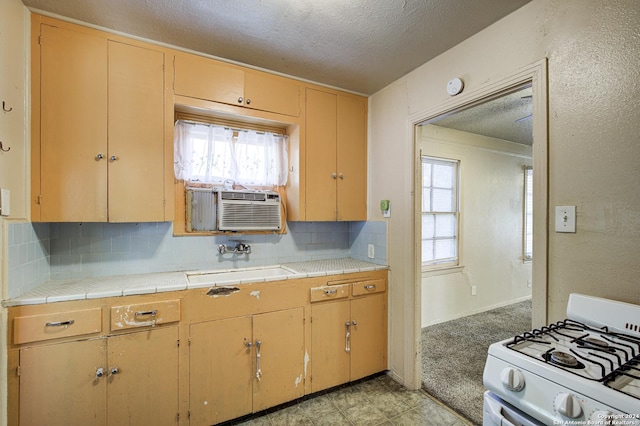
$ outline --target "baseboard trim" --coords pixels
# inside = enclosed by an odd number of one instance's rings
[[[488,311],[528,300],[531,300],[531,295],[522,297],[498,303],[493,305],[487,306],[474,310],[465,312],[450,318],[444,319],[436,320],[432,322],[422,325],[422,328],[458,319]]]

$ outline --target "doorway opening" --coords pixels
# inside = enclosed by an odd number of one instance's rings
[[[451,99],[439,107],[412,118],[411,123],[415,141],[414,224],[416,317],[414,328],[417,343],[416,378],[424,389],[424,370],[428,373],[441,369],[425,362],[426,357],[453,359],[446,341],[464,341],[468,338],[461,333],[480,321],[479,315],[486,311],[492,323],[484,329],[495,329],[500,314],[507,314],[498,323],[515,323],[512,314],[524,321],[506,336],[486,334],[484,344],[470,350],[454,349],[461,354],[457,369],[462,372],[456,384],[446,372],[440,383],[429,377],[431,393],[438,386],[445,390],[458,389],[461,393],[477,397],[477,402],[465,400],[453,408],[475,422],[482,422],[482,373],[488,345],[546,323],[547,267],[547,138],[546,61],[540,61],[514,76],[456,99]],[[439,211],[429,212],[423,202],[429,191],[457,187],[458,210],[454,230],[446,220],[438,224]],[[453,185],[439,187],[423,180],[423,157],[458,162],[457,182]],[[528,129],[527,142],[519,137],[502,133],[493,134],[477,128],[484,126],[495,126],[496,116],[504,112],[512,114],[509,120],[520,127]],[[440,254],[430,248],[442,237],[451,237],[455,238],[455,250],[444,253],[447,262],[440,264],[433,257]],[[440,343],[428,342],[422,328],[446,323],[437,338]],[[527,198],[535,207],[527,213],[525,202]],[[442,395],[434,395],[450,406],[454,405]],[[494,117],[478,118],[493,109]],[[423,245],[432,256],[423,256]],[[531,180],[527,195],[527,177]],[[476,366],[474,372],[468,370],[472,364]],[[476,335],[485,333],[474,329]]]

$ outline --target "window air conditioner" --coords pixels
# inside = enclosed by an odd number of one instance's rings
[[[223,231],[262,230],[276,231],[281,229],[282,224],[280,196],[277,192],[269,191],[225,190],[221,190],[218,194],[218,229]]]
[[[186,195],[186,232],[207,232],[216,230],[216,193],[210,188],[187,188]]]

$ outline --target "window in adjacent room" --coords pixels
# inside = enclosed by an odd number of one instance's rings
[[[523,229],[523,261],[532,261],[533,231],[533,168],[527,165],[524,169],[524,188]]]
[[[459,161],[423,156],[422,161],[422,264],[426,267],[452,265],[458,265],[458,186],[459,176],[458,172]]]

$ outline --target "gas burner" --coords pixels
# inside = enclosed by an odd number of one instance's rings
[[[577,369],[581,369],[585,368],[585,365],[578,361],[577,358],[572,355],[565,352],[554,350],[556,351],[549,351],[543,354],[543,357],[546,361],[559,366],[564,367]]]
[[[590,337],[586,337],[588,338],[581,339],[577,341],[578,346],[582,348],[599,350],[607,352],[615,352],[615,349],[609,346],[609,343],[603,340]]]

